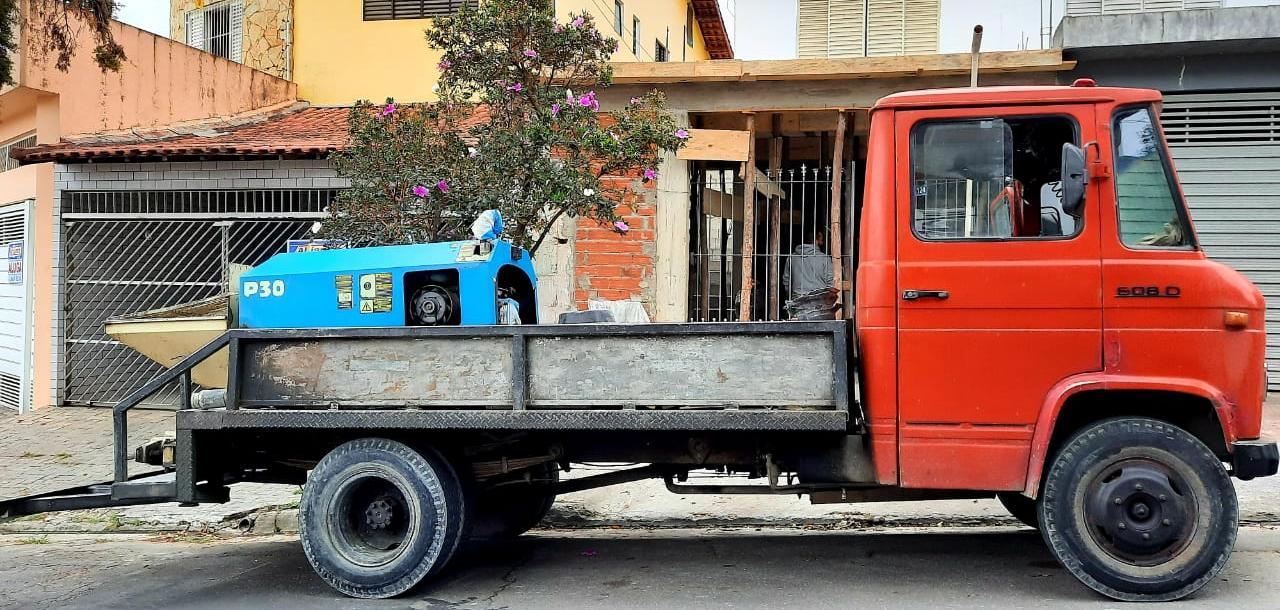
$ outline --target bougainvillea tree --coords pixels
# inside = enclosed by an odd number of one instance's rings
[[[611,83],[612,71],[608,62],[618,43],[597,29],[589,14],[572,15],[564,22],[555,21],[549,0],[490,0],[435,20],[426,33],[427,44],[441,52],[438,102],[398,108],[390,99],[384,106],[360,105],[352,111],[350,148],[336,156],[339,171],[353,181],[353,188],[339,195],[325,233],[354,244],[395,243],[466,237],[465,230],[477,211],[496,208],[505,217],[506,239],[536,252],[553,223],[563,216],[593,218],[623,234],[629,229],[614,210],[632,181],[607,179],[624,175],[652,186],[661,155],[681,148],[687,138],[657,92],[634,98],[618,111],[601,113],[597,94]]]

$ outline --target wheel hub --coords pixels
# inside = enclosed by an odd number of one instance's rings
[[[1127,562],[1136,564],[1157,563],[1179,551],[1189,538],[1194,525],[1195,501],[1184,494],[1176,476],[1158,464],[1143,460],[1118,465],[1098,476],[1091,485],[1086,507],[1086,520],[1095,538],[1113,555]]]
[[[365,512],[366,525],[373,529],[384,529],[391,523],[393,514],[392,501],[389,497],[383,496],[370,503]]]

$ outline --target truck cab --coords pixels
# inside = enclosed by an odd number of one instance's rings
[[[1241,479],[1276,473],[1276,445],[1258,440],[1266,388],[1264,306],[1260,291],[1241,274],[1207,258],[1199,246],[1159,123],[1160,95],[1157,91],[1100,87],[1084,79],[1068,87],[1000,87],[910,92],[886,96],[873,110],[862,218],[856,313],[863,379],[862,391],[878,481],[907,488],[959,488],[1005,491],[1006,504],[1031,509],[1063,455],[1084,432],[1098,434],[1100,422],[1128,422],[1120,436],[1139,443],[1138,425],[1167,426],[1192,437]],[[1158,455],[1119,458],[1077,483],[1084,491],[1074,499],[1099,506],[1083,516],[1090,534],[1072,532],[1124,566],[1139,565],[1176,547],[1176,521],[1149,531],[1135,515],[1152,516],[1159,505],[1186,518],[1196,512],[1194,493],[1149,493],[1151,489],[1187,491],[1194,483]],[[1108,594],[1126,587],[1107,579],[1139,576],[1091,575]],[[1103,463],[1118,453],[1095,454]]]

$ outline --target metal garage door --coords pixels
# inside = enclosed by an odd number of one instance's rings
[[[1167,95],[1162,119],[1180,177],[1202,243],[1208,255],[1245,273],[1260,287],[1267,300],[1268,356],[1271,390],[1280,390],[1280,91],[1257,92],[1183,94]]]
[[[276,191],[154,191],[64,192],[62,203],[64,258],[63,298],[65,305],[65,404],[111,406],[162,371],[162,367],[103,333],[103,322],[115,316],[185,303],[226,292],[229,264],[256,265],[284,249],[287,240],[305,237],[337,192],[333,190],[284,190]],[[176,406],[176,385],[153,396],[148,406]]]
[[[30,391],[29,379],[30,361],[30,285],[25,268],[26,245],[29,232],[28,222],[30,201],[0,208],[0,263],[4,268],[0,270],[0,410],[26,411],[29,407]]]

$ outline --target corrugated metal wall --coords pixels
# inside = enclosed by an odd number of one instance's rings
[[[1267,300],[1268,356],[1271,390],[1280,390],[1280,90],[1267,92],[1176,94],[1166,95],[1162,121],[1201,242],[1208,255],[1245,273],[1261,289]]]

